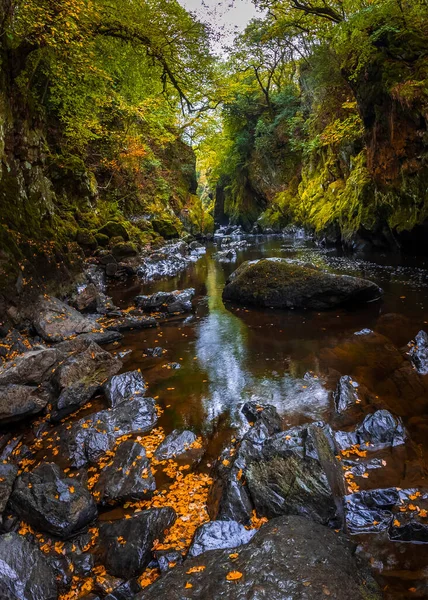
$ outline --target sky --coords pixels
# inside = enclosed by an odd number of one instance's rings
[[[235,33],[242,31],[251,19],[260,15],[256,10],[251,0],[178,0],[180,4],[190,11],[196,13],[198,19],[209,24],[220,37],[219,41],[215,46],[216,51],[221,51],[222,46],[231,44]]]

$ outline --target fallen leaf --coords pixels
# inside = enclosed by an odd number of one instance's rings
[[[226,579],[229,581],[234,581],[239,579],[243,576],[241,572],[237,571],[231,571],[226,575]]]

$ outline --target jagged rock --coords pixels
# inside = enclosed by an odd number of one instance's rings
[[[18,471],[18,467],[10,463],[0,463],[0,515],[2,515],[6,507],[8,501],[11,494],[14,482],[16,478]]]
[[[361,403],[361,399],[359,395],[359,384],[348,375],[340,377],[334,396],[336,412],[341,413],[345,412],[349,409],[354,408],[359,403]]]
[[[244,304],[288,309],[295,308],[322,310],[352,303],[362,303],[375,300],[381,297],[383,292],[375,283],[363,279],[342,275],[335,275],[289,263],[286,259],[274,258],[243,263],[229,278],[229,282],[223,290],[223,299],[238,302]]]
[[[373,446],[396,446],[405,443],[406,437],[406,433],[400,417],[394,417],[388,410],[379,410],[374,413],[367,415],[361,424],[357,427],[355,431],[348,432],[340,431],[335,432],[335,440],[341,450],[357,444],[363,445],[367,443]]]
[[[104,386],[104,391],[110,407],[115,407],[135,396],[144,395],[147,387],[144,379],[140,371],[136,370],[111,377],[108,382]]]
[[[41,412],[46,406],[48,402],[48,398],[46,394],[42,394],[38,388],[22,385],[10,384],[5,386],[0,386],[0,422],[5,423],[21,420]]]
[[[357,533],[378,532],[387,530],[393,518],[392,510],[399,502],[399,494],[396,488],[388,488],[360,492],[348,495],[344,497],[345,520],[347,528],[351,533]]]
[[[117,438],[125,434],[134,433],[144,433],[150,431],[157,421],[157,416],[154,398],[137,398],[115,408],[98,412],[80,420],[68,430],[63,431],[61,438],[63,449],[69,457],[73,466],[79,468],[90,462],[95,463],[106,452],[112,448]]]
[[[229,549],[211,551],[185,561],[136,596],[134,600],[157,600],[162,597],[171,600],[197,599],[224,600],[237,600],[263,598],[271,600],[297,599],[317,600],[328,596],[337,600],[381,600],[381,592],[367,570],[356,559],[354,546],[342,535],[304,518],[288,516],[274,519],[262,527],[248,544],[237,549],[238,557],[231,562]],[[226,577],[231,570],[243,574],[237,581],[228,581]],[[205,565],[204,571],[188,574],[191,567]],[[185,588],[187,582],[191,583],[192,587]]]
[[[169,313],[182,312],[191,312],[192,308],[191,300],[195,294],[195,290],[192,288],[184,290],[176,290],[172,292],[160,292],[150,295],[140,295],[135,298],[135,304],[143,310],[147,312],[159,312],[165,310]]]
[[[150,463],[146,456],[145,448],[140,443],[129,440],[120,444],[118,449],[110,464],[103,469],[98,480],[93,489],[94,495],[99,503],[119,502],[123,501],[143,499],[149,499],[156,488],[156,483],[151,471]]]
[[[89,283],[87,286],[78,292],[73,299],[73,303],[76,309],[81,312],[96,312],[103,314],[114,308],[113,301],[97,288],[97,286],[93,283]]]
[[[145,351],[144,351],[147,356],[158,357],[162,356],[164,352],[163,348],[158,346],[159,347],[150,348],[146,348]]]
[[[96,322],[85,317],[76,310],[58,299],[53,297],[40,296],[38,301],[35,306],[32,319],[34,327],[39,335],[45,340],[51,342],[59,342],[67,339],[74,335],[90,332],[101,328]]]
[[[51,414],[51,420],[56,421],[73,412],[92,398],[96,392],[100,390],[103,383],[106,379],[119,371],[122,365],[121,361],[104,350],[92,341],[83,352],[71,355],[57,369],[54,376],[54,382],[59,392],[59,396],[54,404]]]
[[[400,513],[399,519],[400,523],[399,527],[395,524],[395,520],[390,526],[389,531],[389,536],[392,541],[422,543],[428,543],[428,525],[415,520],[412,516],[402,516]]]
[[[157,460],[165,460],[177,457],[187,453],[190,449],[191,445],[196,441],[197,437],[192,431],[186,431],[175,430],[170,434],[168,435],[155,451],[154,456]]]
[[[249,542],[255,534],[256,530],[248,530],[242,525],[234,521],[222,521],[218,520],[209,522],[204,524],[196,530],[192,543],[189,549],[188,555],[192,557],[197,556],[209,550],[213,550],[227,548],[235,548]]]
[[[141,591],[141,587],[136,579],[131,580],[122,584],[116,588],[113,592],[109,593],[105,598],[105,600],[133,600],[136,594]]]
[[[38,385],[51,376],[53,367],[57,364],[61,356],[56,348],[45,348],[28,352],[14,359],[7,362],[0,366],[0,385],[17,384],[23,385],[24,384],[29,385],[33,384]]]
[[[409,353],[409,357],[416,370],[419,374],[424,375],[428,374],[428,335],[425,331],[421,330],[416,336],[414,342],[411,347]]]
[[[22,473],[17,479],[10,500],[10,504],[13,510],[18,516],[37,530],[45,531],[61,538],[67,538],[83,528],[96,518],[97,512],[95,503],[89,491],[75,478],[68,478],[58,466],[52,463],[43,463],[32,471]]]
[[[247,420],[254,425],[262,425],[258,432],[263,431],[267,437],[272,435],[281,431],[282,425],[280,416],[279,416],[275,407],[271,405],[262,404],[252,401],[248,401],[242,408],[242,412]]]
[[[58,595],[54,572],[39,549],[17,533],[8,533],[0,536],[0,598],[7,600],[57,600]]]
[[[154,556],[158,563],[158,566],[161,572],[164,573],[168,572],[172,565],[181,564],[183,561],[183,556],[180,552],[173,550],[154,550]]]
[[[152,558],[152,548],[154,540],[163,538],[165,530],[174,522],[176,515],[173,509],[167,507],[147,510],[137,514],[129,519],[122,519],[101,524],[99,534],[99,547],[104,559],[103,561],[109,573],[128,579],[141,574]]]

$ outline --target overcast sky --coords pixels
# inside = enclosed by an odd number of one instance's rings
[[[258,15],[254,6],[250,0],[178,0],[186,9],[195,13],[200,21],[209,23],[214,29],[216,33],[221,33],[221,38],[219,44],[215,44],[218,51],[221,46],[231,44],[235,33],[242,31],[250,20]]]

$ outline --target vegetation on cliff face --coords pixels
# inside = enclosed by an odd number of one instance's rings
[[[110,221],[121,223],[121,237],[140,247],[157,239],[177,236],[183,230],[182,222],[195,231],[212,226],[208,219],[201,219],[201,203],[196,194],[195,155],[183,136],[185,121],[193,111],[205,108],[205,98],[211,84],[213,61],[209,51],[207,30],[175,1],[159,0],[142,1],[68,0],[1,0],[0,37],[0,230],[1,266],[4,277],[11,268],[12,280],[16,277],[17,260],[23,265],[38,254],[54,262],[80,252],[108,245],[112,237],[103,226]]]
[[[205,143],[221,148],[208,170],[213,185],[219,182],[217,217],[225,216],[247,227],[259,215],[261,224],[279,228],[291,222],[297,222],[319,231],[329,230],[344,240],[356,232],[381,232],[384,237],[424,222],[427,216],[428,152],[427,112],[428,108],[428,6],[424,1],[388,0],[355,0],[322,2],[286,0],[256,0],[259,6],[267,10],[265,17],[252,23],[237,41],[227,68],[232,90],[222,109],[223,130]]]

